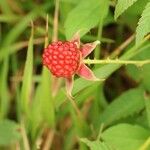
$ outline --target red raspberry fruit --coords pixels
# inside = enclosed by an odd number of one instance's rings
[[[76,73],[77,70],[79,66],[80,62],[80,58],[81,54],[80,49],[78,49],[76,44],[74,43],[76,42],[63,42],[59,41],[51,44],[46,48],[45,49],[43,55],[43,63],[51,72],[51,73],[57,77],[62,77],[69,78]]]
[[[71,92],[73,87],[73,79],[75,74],[76,74],[83,78],[88,80],[99,81],[99,80],[90,69],[84,63],[84,58],[90,54],[94,49],[96,46],[96,45],[100,43],[99,41],[96,41],[92,43],[81,44],[80,41],[80,37],[78,32],[77,32],[70,41],[60,42],[62,41],[55,42],[51,44],[46,48],[45,47],[44,52],[42,56],[43,58],[43,65],[45,65],[51,72],[51,73],[57,77],[64,77],[65,79],[66,85],[66,89],[69,96],[71,96]]]

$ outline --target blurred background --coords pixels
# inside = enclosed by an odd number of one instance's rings
[[[149,0],[139,0],[130,7],[115,21],[114,14],[116,4],[115,0],[48,0],[0,0],[0,150],[34,150],[38,149],[45,150],[73,150],[78,149],[85,150],[90,148],[94,150],[115,150],[114,143],[108,138],[117,137],[116,132],[109,132],[103,135],[102,131],[120,123],[126,123],[139,125],[144,128],[142,139],[143,143],[149,136],[149,125],[146,112],[150,108],[150,104],[144,105],[144,99],[150,99],[149,95],[150,87],[150,66],[146,65],[139,67],[132,65],[122,66],[117,64],[93,65],[89,66],[99,78],[105,78],[105,82],[94,82],[86,81],[76,76],[74,85],[73,94],[75,101],[70,101],[66,96],[63,78],[56,83],[47,69],[42,67],[41,57],[45,45],[53,41],[58,39],[63,41],[71,39],[74,33],[81,29],[81,41],[84,43],[100,40],[101,43],[89,57],[92,58],[103,59],[110,58],[114,59],[123,56],[124,59],[142,60],[150,58],[150,42],[145,42],[137,51],[135,47],[135,32],[138,21],[148,1]],[[132,140],[129,144],[134,145],[133,149],[129,147],[122,149],[116,146],[120,150],[134,150],[142,144],[141,140],[135,144]],[[130,130],[116,129],[122,133],[131,131]],[[90,142],[98,140],[98,143]],[[52,95],[57,91],[56,96]],[[127,142],[122,139],[122,143]],[[58,90],[54,91],[55,87]],[[46,30],[46,23],[48,27]]]

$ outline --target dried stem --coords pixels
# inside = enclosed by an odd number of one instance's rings
[[[55,42],[58,40],[58,23],[59,9],[59,0],[55,0],[55,10],[54,14],[53,27],[53,34],[52,41]],[[61,82],[62,80],[57,78],[54,76],[52,76],[52,85],[53,93],[53,97],[55,97],[61,84]]]
[[[45,43],[44,47],[46,48],[48,45],[48,15],[47,13],[46,20],[46,32],[45,39]]]
[[[27,136],[24,124],[23,120],[21,123],[21,132],[23,141],[24,147],[25,150],[30,150],[29,142]]]
[[[15,150],[21,150],[20,145],[20,143],[18,141],[15,145]]]
[[[114,50],[110,56],[112,58],[113,58],[119,55],[122,51],[123,50],[134,40],[135,36],[134,34],[132,35],[126,40],[118,47]]]
[[[46,139],[45,143],[42,149],[43,150],[49,150],[51,147],[54,136],[55,132],[53,129],[49,129]]]
[[[56,0],[55,5],[54,19],[53,24],[53,39],[51,40],[56,41],[58,40],[58,22],[59,8],[59,0]]]

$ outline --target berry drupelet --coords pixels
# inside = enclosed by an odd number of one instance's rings
[[[53,43],[48,46],[43,54],[43,64],[48,67],[48,68],[54,76],[58,77],[62,77],[69,78],[76,73],[76,72],[78,68],[80,63],[81,53],[77,46],[74,42],[63,42],[59,41],[54,43]]]

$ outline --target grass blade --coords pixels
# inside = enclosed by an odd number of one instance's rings
[[[33,27],[32,25],[32,30],[31,35],[29,41],[28,49],[27,52],[27,56],[25,64],[23,79],[22,87],[21,92],[22,110],[26,112],[28,109],[28,105],[30,98],[31,94],[30,96],[31,93],[32,83],[33,65]]]
[[[0,101],[1,99],[0,104],[0,108],[1,106],[0,111],[0,118],[2,118],[6,117],[7,113],[9,108],[8,109],[9,105],[9,96],[7,86],[7,81],[8,81],[7,79],[8,75],[9,63],[9,59],[10,58],[6,57],[3,62],[2,73],[1,71],[0,78],[1,83],[0,92]]]

